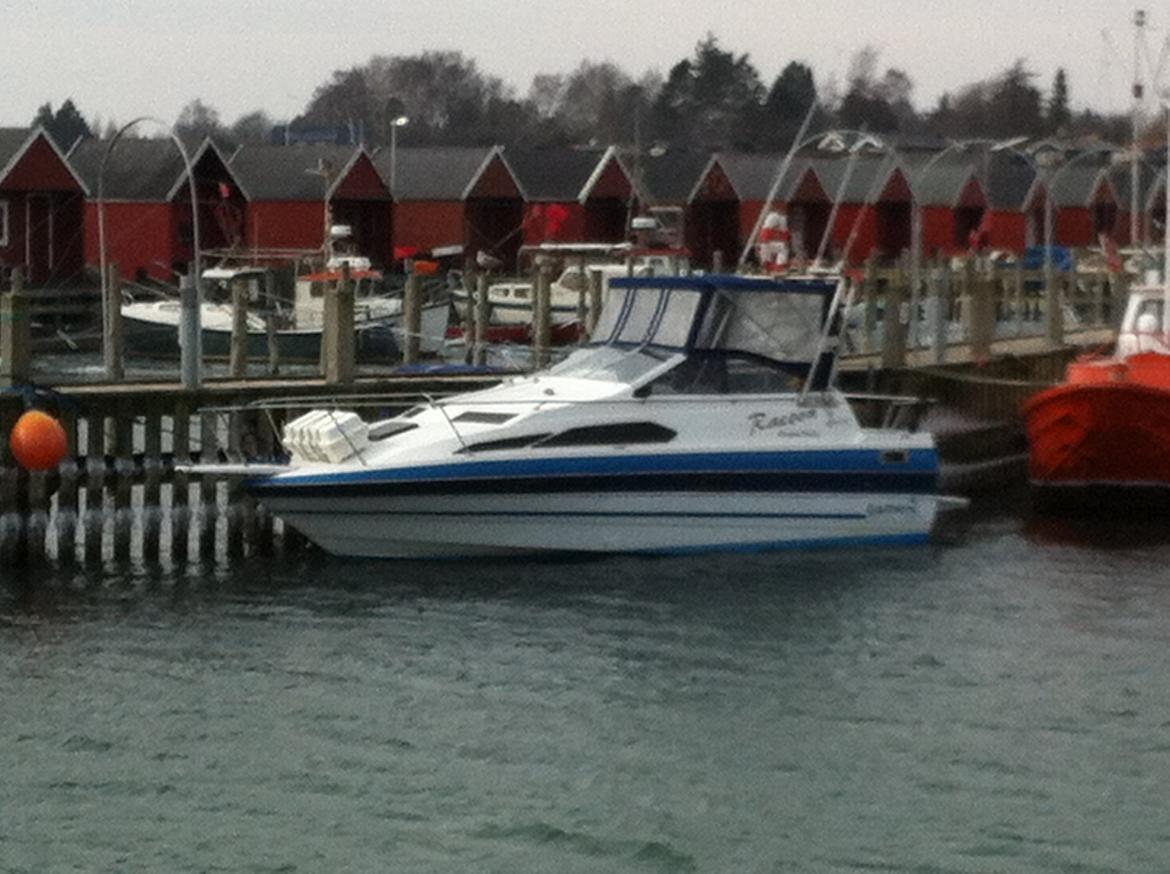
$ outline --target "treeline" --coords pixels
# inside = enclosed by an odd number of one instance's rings
[[[727,52],[711,34],[696,45],[693,55],[675,64],[665,76],[653,69],[636,76],[609,62],[584,61],[572,72],[537,74],[524,97],[497,77],[480,70],[475,60],[457,51],[427,51],[411,56],[375,56],[363,65],[336,71],[317,89],[302,113],[285,124],[293,131],[340,129],[351,142],[388,143],[395,119],[410,120],[397,131],[403,145],[515,145],[529,147],[590,144],[651,145],[710,150],[774,151],[789,146],[810,106],[818,105],[813,130],[837,127],[916,137],[1093,137],[1121,143],[1127,140],[1130,121],[1124,116],[1098,114],[1088,108],[1073,112],[1067,74],[1059,68],[1046,90],[1038,82],[1038,75],[1022,58],[1005,70],[946,94],[929,111],[915,108],[913,80],[896,66],[882,70],[878,50],[868,46],[854,54],[843,83],[818,82],[810,66],[793,60],[768,84],[747,54]],[[209,135],[236,145],[269,142],[276,123],[264,109],[247,113],[228,125],[214,108],[197,99],[184,107],[174,126],[183,138],[194,143]],[[65,148],[80,136],[112,135],[117,123],[87,122],[70,100],[55,111],[46,103],[36,117]]]

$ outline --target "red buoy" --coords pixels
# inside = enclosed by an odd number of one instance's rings
[[[41,471],[55,469],[68,453],[68,441],[63,427],[55,418],[39,410],[28,410],[18,419],[12,430],[9,443],[13,455],[21,466],[30,471]]]

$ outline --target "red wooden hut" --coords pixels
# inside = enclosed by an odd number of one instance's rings
[[[907,171],[888,155],[863,154],[852,158],[848,156],[812,159],[813,166],[828,196],[836,202],[837,214],[832,226],[829,257],[857,264],[872,256],[882,259],[894,258],[911,248],[912,193]]]
[[[83,211],[86,185],[45,131],[38,128],[0,128],[0,275],[19,265],[31,285],[61,284],[78,278],[82,267]]]
[[[1107,168],[1085,164],[1067,164],[1057,169],[1050,178],[1049,187],[1055,213],[1053,240],[1055,244],[1073,247],[1098,246],[1102,235],[1112,236],[1116,227],[1118,212],[1118,199],[1116,190],[1110,180]]]
[[[244,245],[262,256],[275,257],[307,252],[324,252],[333,226],[348,226],[352,248],[380,267],[388,267],[393,259],[393,235],[394,213],[390,190],[365,147],[324,144],[299,144],[283,146],[253,146],[241,148],[229,162],[248,200]]]
[[[988,158],[986,182],[988,202],[988,211],[985,224],[987,249],[1020,254],[1029,247],[1044,243],[1044,219],[1047,190],[1042,178],[1030,161],[1018,153],[992,153]]]
[[[116,142],[102,171],[102,163],[110,142],[96,139],[80,141],[67,157],[89,188],[85,221],[85,264],[95,268],[101,263],[101,213],[104,217],[106,261],[117,264],[124,277],[172,279],[175,273],[184,272],[194,253],[194,230],[186,165],[177,147],[171,139],[123,139]],[[191,155],[198,205],[200,246],[202,250],[228,248],[239,243],[245,206],[244,195],[218,147],[208,139]]]
[[[683,217],[683,240],[694,264],[705,268],[714,266],[717,253],[726,267],[733,266],[739,254],[740,238],[739,196],[718,156],[670,150],[663,152],[629,159],[650,206],[681,208]]]
[[[502,149],[498,147],[400,147],[393,152],[383,147],[374,156],[378,167],[394,192],[396,217],[394,244],[400,254],[431,251],[437,248],[461,249],[465,257],[473,258],[480,252],[499,260],[508,268],[515,268],[519,248],[523,240],[524,202],[522,188]]]
[[[784,156],[737,153],[721,153],[719,157],[737,193],[739,204],[739,239],[746,244],[774,187],[775,197],[770,209],[785,213],[791,238],[792,257],[808,259],[815,256],[826,228],[831,209],[831,201],[813,167],[806,159],[798,158],[790,163],[783,179],[776,185],[776,175],[783,165]]]
[[[914,189],[914,197],[920,211],[922,250],[926,255],[941,254],[950,256],[986,246],[984,218],[987,214],[988,202],[984,187],[978,177],[977,169],[968,156],[962,154],[921,153],[902,158],[902,165]]]
[[[565,148],[534,149],[530,150],[508,148],[506,152],[509,164],[515,172],[525,198],[524,228],[523,239],[525,246],[548,242],[617,243],[628,237],[628,220],[637,200],[633,183],[615,148],[611,147],[602,151]]]

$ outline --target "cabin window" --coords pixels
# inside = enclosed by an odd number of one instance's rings
[[[598,445],[657,444],[669,442],[677,435],[675,431],[652,422],[631,422],[574,428],[552,436],[540,443],[540,448],[551,447],[567,447]]]
[[[518,287],[512,290],[513,297],[517,299],[523,299],[525,300],[529,298],[529,289],[525,287]]]
[[[506,413],[500,413],[484,411],[468,411],[455,416],[452,421],[479,424],[502,424],[514,418],[516,414]]]
[[[416,429],[419,427],[417,423],[409,422],[403,422],[396,419],[386,421],[372,425],[368,431],[368,438],[372,441],[377,441],[384,440],[402,433]]]
[[[798,365],[788,365],[752,355],[717,352],[693,354],[679,365],[648,385],[646,393],[656,395],[764,394],[784,394],[799,391],[803,386],[805,368]]]
[[[10,244],[9,233],[9,202],[5,200],[0,200],[0,246],[4,246]]]
[[[458,450],[462,452],[500,451],[527,447],[549,436],[547,433],[538,433],[478,442],[470,444],[464,449]]]

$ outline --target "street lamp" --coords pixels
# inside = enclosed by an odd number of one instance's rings
[[[408,116],[404,115],[400,115],[391,120],[390,125],[391,142],[390,143],[390,181],[391,195],[397,197],[396,180],[396,161],[397,133],[398,129],[407,125],[410,120]]]
[[[104,150],[98,173],[97,211],[99,243],[99,260],[102,300],[104,362],[107,378],[113,380],[120,379],[123,374],[113,372],[117,369],[112,349],[107,347],[108,329],[113,316],[110,307],[121,303],[109,301],[108,273],[105,224],[104,177],[106,167],[115,146],[130,129],[142,122],[150,122],[166,128],[184,163],[188,181],[192,212],[193,274],[195,297],[194,348],[183,347],[181,351],[181,372],[184,385],[190,388],[198,387],[201,381],[202,346],[201,323],[201,307],[202,303],[200,245],[197,189],[191,158],[184,144],[173,128],[157,118],[144,116],[131,120],[117,131]]]

